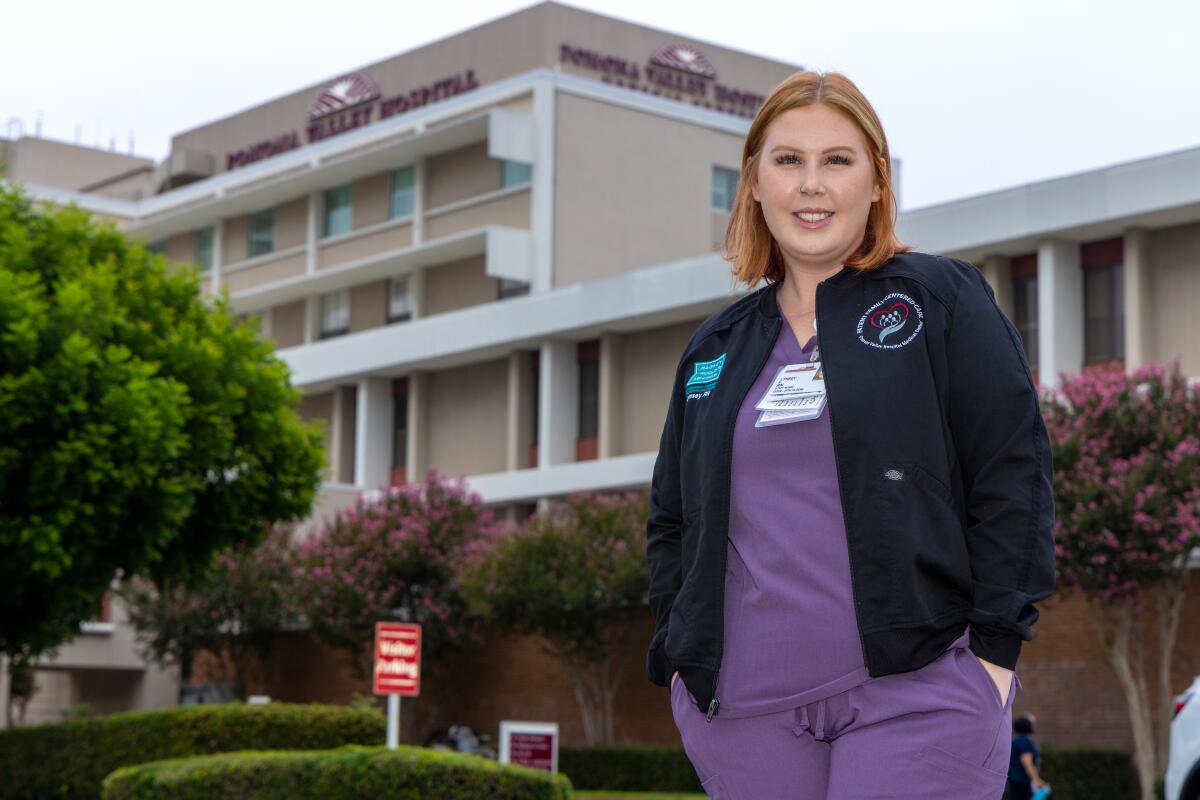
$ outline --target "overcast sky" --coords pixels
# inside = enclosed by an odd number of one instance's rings
[[[708,42],[822,70],[841,70],[858,84],[880,113],[894,153],[903,160],[901,206],[913,208],[1200,145],[1200,1],[1154,0],[1137,4],[1110,0],[1016,0],[982,3],[960,0],[841,0],[819,3],[788,3],[747,0],[709,5],[651,0],[571,0],[568,4]],[[127,0],[94,1],[20,3],[5,12],[0,64],[0,135],[8,138],[13,117],[32,135],[40,113],[45,137],[100,146],[128,153],[131,131],[136,154],[161,160],[168,152],[171,135],[535,4],[531,2],[445,0],[429,3],[362,0],[266,2]]]

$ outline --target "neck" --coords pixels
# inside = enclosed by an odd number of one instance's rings
[[[820,281],[837,274],[842,268],[842,264],[823,271],[814,271],[787,266],[784,279],[778,287],[777,300],[781,313],[790,318],[803,317],[815,313],[816,286]]]

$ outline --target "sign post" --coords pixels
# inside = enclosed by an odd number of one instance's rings
[[[388,696],[388,711],[386,745],[388,749],[397,749],[399,745],[400,696],[419,696],[420,680],[421,624],[406,623],[378,622],[375,627],[374,694]]]
[[[517,764],[554,773],[558,773],[558,742],[559,734],[557,722],[502,720],[500,726],[500,745],[499,762],[505,764]]]

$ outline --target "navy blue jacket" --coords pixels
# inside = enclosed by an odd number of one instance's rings
[[[956,259],[909,251],[866,273],[845,267],[816,286],[816,315],[841,501],[847,535],[854,605],[865,665],[871,677],[916,670],[935,659],[970,622],[970,649],[982,659],[1014,670],[1022,642],[1034,639],[1035,603],[1052,595],[1056,586],[1051,453],[1035,387],[1017,330],[997,307],[992,290],[976,267]],[[644,663],[649,681],[667,687],[675,669],[710,720],[720,709],[715,687],[723,653],[724,594],[733,426],[743,399],[764,365],[784,324],[775,299],[777,284],[769,284],[732,302],[699,325],[679,360],[652,478],[646,552],[650,578],[649,602],[656,626]],[[820,620],[796,620],[796,636]]]

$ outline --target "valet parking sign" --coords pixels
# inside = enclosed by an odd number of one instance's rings
[[[420,679],[421,625],[412,623],[377,622],[375,634],[374,694],[388,696],[388,710],[386,736],[387,749],[397,749],[399,745],[400,696],[419,696]]]
[[[375,635],[374,694],[381,695],[419,696],[420,684],[420,658],[421,628],[420,624],[377,622]]]

